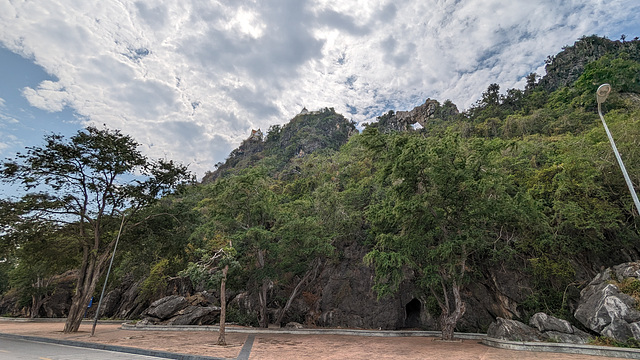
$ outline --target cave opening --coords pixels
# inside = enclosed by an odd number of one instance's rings
[[[415,328],[420,327],[420,321],[421,303],[418,299],[414,298],[405,305],[406,314],[405,323],[405,328]]]

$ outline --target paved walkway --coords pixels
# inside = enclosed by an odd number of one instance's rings
[[[206,331],[149,331],[121,330],[119,324],[98,324],[95,336],[90,338],[91,323],[82,324],[78,333],[66,334],[62,333],[64,324],[60,322],[34,322],[0,321],[0,350],[2,350],[2,334],[12,334],[12,336],[33,336],[53,340],[76,341],[96,345],[122,346],[129,349],[134,348],[170,353],[191,354],[193,359],[202,358],[262,360],[309,359],[461,359],[468,360],[537,360],[541,359],[560,360],[594,360],[615,358],[582,355],[532,352],[498,349],[481,344],[479,340],[465,340],[453,342],[444,342],[430,337],[381,337],[338,335],[311,335],[258,333],[254,334],[238,333],[227,333],[228,346],[224,347],[216,345],[217,333]]]

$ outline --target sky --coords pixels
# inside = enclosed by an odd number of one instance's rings
[[[305,107],[312,111],[329,106],[358,123],[370,122],[389,110],[409,110],[430,98],[442,101],[450,99],[463,111],[475,102],[490,83],[498,83],[502,90],[524,87],[524,77],[532,72],[544,75],[544,60],[585,35],[597,34],[617,41],[623,33],[630,39],[640,35],[640,3],[636,0],[414,0],[398,1],[376,0],[231,0],[0,0],[0,159],[9,158],[27,146],[42,145],[44,135],[57,132],[69,137],[87,125],[119,129],[137,140],[147,157],[172,159],[187,165],[200,179],[256,129],[287,122]]]

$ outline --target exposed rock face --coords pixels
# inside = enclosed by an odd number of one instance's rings
[[[205,325],[214,324],[220,313],[220,308],[215,306],[206,306],[208,307],[194,306],[190,305],[174,314],[171,318],[164,322],[165,324],[178,325]]]
[[[469,284],[463,295],[463,299],[467,305],[467,310],[456,326],[460,331],[482,332],[486,331],[487,327],[498,317],[509,319],[516,317],[520,317],[521,313],[518,309],[518,304],[525,300],[530,291],[530,287],[528,281],[524,275],[516,272],[509,272],[501,270],[497,270],[484,275],[484,279]]]
[[[487,332],[487,336],[494,338],[511,341],[523,341],[527,342],[538,341],[555,341],[559,342],[583,344],[588,342],[591,337],[586,333],[574,327],[568,322],[548,315],[543,313],[536,313],[530,320],[530,326],[518,321],[506,319],[498,317],[495,322],[490,325]]]
[[[548,59],[545,68],[546,76],[539,82],[544,88],[552,91],[561,87],[569,85],[579,78],[587,64],[598,59],[604,55],[613,51],[625,49],[631,54],[633,43],[629,43],[625,44],[593,35],[578,40],[574,45],[566,47],[559,53],[555,56]]]
[[[588,328],[602,335],[610,337],[620,341],[626,341],[631,337],[640,340],[640,311],[636,310],[637,303],[635,299],[628,295],[621,292],[615,282],[629,278],[640,279],[640,262],[631,262],[608,268],[596,276],[581,292],[581,298],[574,316],[578,320]]]
[[[75,289],[75,283],[77,279],[77,271],[69,271],[55,278],[54,282],[55,286],[55,289],[51,295],[44,300],[38,316],[42,316],[50,318],[56,318],[65,317],[68,315],[71,303],[71,299]]]
[[[542,333],[545,337],[558,342],[583,344],[588,342],[591,338],[591,336],[585,332],[578,329],[565,320],[559,319],[548,315],[544,313],[536,313],[530,318],[529,325],[535,328]]]
[[[185,297],[177,295],[172,295],[160,299],[152,303],[151,306],[142,314],[146,317],[152,317],[161,320],[165,320],[170,318],[174,314],[188,306],[188,302]]]
[[[498,317],[495,322],[490,325],[487,331],[487,336],[498,339],[513,341],[525,341],[523,342],[542,341],[547,340],[547,337],[537,330],[519,321],[506,319]]]
[[[551,331],[566,333],[570,334],[574,332],[573,326],[567,321],[550,316],[544,313],[536,313],[530,318],[529,325],[535,328],[542,332]]]
[[[340,261],[325,263],[315,281],[303,289],[283,318],[283,323],[296,322],[311,326],[396,329],[410,327],[435,329],[438,321],[427,311],[419,298],[420,293],[409,284],[403,284],[396,295],[379,299],[372,289],[374,278],[373,269],[365,265],[362,260],[368,249],[364,246],[355,242],[343,246],[340,250],[342,257]],[[230,302],[229,306],[247,314],[257,314],[259,308],[257,296],[249,291],[238,295]],[[273,303],[268,311],[271,321],[275,320],[278,311],[277,304]],[[287,292],[275,293],[270,288],[269,298],[286,298],[291,294]]]
[[[136,280],[129,276],[123,279],[121,285],[115,289],[107,293],[104,298],[101,311],[101,316],[121,319],[132,319],[139,318],[142,313],[150,304],[149,300],[140,296],[140,288],[143,280]],[[159,297],[171,295],[179,295],[189,297],[194,291],[193,286],[188,278],[178,277],[168,279],[166,288],[160,290]],[[95,314],[95,310],[97,305],[97,300],[95,299],[94,305],[88,312],[89,315]]]
[[[398,111],[394,113],[392,111],[378,118],[379,119],[378,123],[383,132],[394,131],[401,132],[408,131],[411,127],[411,125],[418,123],[424,127],[429,119],[433,118],[437,111],[439,104],[436,100],[427,99],[424,104],[420,105],[409,111]]]
[[[397,121],[402,124],[412,125],[413,124],[418,123],[425,128],[427,121],[431,118],[433,118],[439,105],[438,101],[427,98],[424,104],[420,105],[409,111],[397,111],[396,114]]]
[[[121,286],[107,293],[104,298],[101,312],[102,316],[123,319],[130,319],[139,317],[144,310],[145,310],[149,303],[139,296],[142,280],[135,281],[130,277],[124,279]],[[90,308],[90,313],[96,310],[97,302],[91,310]]]
[[[23,313],[18,305],[19,299],[17,292],[12,291],[3,295],[0,299],[0,313],[4,316],[10,316],[14,317],[27,316],[26,311]]]
[[[369,249],[359,243],[352,243],[344,246],[340,251],[342,255],[340,262],[331,262],[325,265],[313,286],[307,287],[294,303],[284,318],[284,323],[294,321],[316,326],[385,329],[416,328],[432,330],[440,330],[437,316],[430,313],[425,304],[424,293],[409,280],[403,283],[395,295],[378,299],[372,288],[374,281],[373,269],[364,265],[362,259]],[[528,282],[520,274],[497,271],[486,276],[484,280],[473,283],[463,293],[463,299],[466,304],[467,310],[457,326],[457,331],[484,332],[496,317],[509,318],[520,315],[516,305],[527,297]],[[239,308],[257,310],[257,299],[248,294],[240,294],[232,303]],[[285,297],[289,294],[279,294]]]
[[[318,150],[327,148],[337,150],[341,146],[346,143],[351,135],[357,132],[355,124],[336,112],[333,108],[325,108],[319,110],[298,114],[288,123],[282,126],[272,126],[263,141],[253,135],[243,142],[240,147],[232,151],[225,163],[216,164],[216,171],[206,173],[201,183],[211,183],[231,169],[238,170],[249,167],[265,156],[276,156],[283,164],[296,157],[304,156]]]
[[[303,289],[283,318],[283,323],[296,322],[314,326],[387,329],[412,328],[439,330],[438,318],[427,310],[424,292],[416,288],[409,278],[395,295],[377,300],[377,295],[372,289],[374,278],[373,269],[363,264],[362,259],[369,250],[366,246],[357,242],[342,244],[339,250],[341,255],[340,261],[331,261],[325,264],[314,281]],[[131,277],[123,279],[120,286],[104,296],[101,316],[125,319],[141,318],[143,312],[148,308],[146,316],[149,323],[208,323],[211,317],[217,317],[217,309],[200,309],[217,305],[219,300],[209,293],[203,292],[192,295],[193,287],[187,279],[179,278],[170,279],[166,288],[160,296],[173,295],[151,306],[150,301],[140,296],[141,281]],[[463,298],[467,305],[467,311],[456,327],[457,331],[484,332],[496,317],[510,318],[520,316],[516,305],[526,298],[528,285],[522,274],[498,271],[485,275],[484,279],[472,283],[463,292]],[[228,293],[228,306],[249,318],[255,317],[259,308],[256,294],[248,291],[238,294]],[[290,289],[277,293],[277,287],[273,287],[269,292],[270,305],[269,312],[271,320],[275,319],[282,304],[273,299],[288,298]],[[165,310],[166,314],[160,314],[162,303],[171,300],[174,304],[172,309]],[[69,306],[70,298],[65,297],[58,302],[59,306]],[[88,311],[88,317],[92,317],[97,306],[97,299],[94,299],[93,307]],[[16,316],[26,316],[18,309],[13,309]],[[175,318],[181,310],[181,319]],[[54,308],[52,302],[48,308]]]
[[[157,324],[180,325],[204,325],[213,324],[220,313],[220,308],[215,306],[197,306],[203,304],[207,304],[206,297],[195,295],[189,298],[178,295],[172,295],[160,299],[152,303],[150,307],[143,313],[145,323]]]
[[[549,331],[542,334],[546,335],[550,340],[557,342],[563,343],[584,344],[588,343],[593,337],[577,328],[575,332],[571,334],[555,331]]]
[[[362,259],[367,252],[364,248],[355,244],[344,248],[345,259],[338,264],[326,266],[319,279],[321,286],[318,300],[319,304],[319,317],[316,324],[321,326],[340,327],[372,328],[395,329],[402,326],[404,307],[400,298],[384,298],[377,302],[377,296],[372,289],[374,275],[372,269],[363,264]]]

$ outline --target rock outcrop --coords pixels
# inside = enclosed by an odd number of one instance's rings
[[[49,296],[44,299],[40,312],[37,316],[39,317],[58,318],[65,317],[68,315],[71,303],[72,296],[75,291],[75,283],[77,280],[77,271],[67,271],[67,272],[59,276],[54,277],[53,285],[54,291]]]
[[[498,317],[495,322],[490,325],[487,332],[488,337],[512,341],[522,341],[526,342],[547,341],[582,344],[586,343],[590,340],[591,336],[573,326],[567,321],[553,317],[543,313],[536,313],[530,319],[529,326],[519,321],[506,319]]]
[[[141,287],[143,280],[137,280],[130,276],[125,276],[120,286],[108,292],[104,297],[100,316],[121,319],[133,319],[140,318],[142,312],[149,307],[151,301],[147,297],[141,296]],[[188,278],[184,277],[174,277],[168,279],[165,287],[160,289],[156,298],[172,295],[179,295],[187,297],[191,296],[194,292],[193,286]],[[97,300],[93,307],[89,309],[88,315],[93,316],[97,304]]]
[[[403,132],[417,128],[412,126],[418,124],[423,128],[428,127],[429,123],[434,121],[435,119],[446,120],[456,116],[459,114],[457,106],[448,100],[441,104],[436,100],[427,98],[424,104],[417,106],[411,110],[407,111],[390,111],[382,116],[378,117],[378,122],[374,126],[379,128],[383,132]]]
[[[439,102],[428,98],[424,104],[420,105],[409,111],[397,111],[395,115],[398,122],[403,124],[410,125],[417,123],[424,127],[425,127],[429,119],[433,118],[439,105]]]
[[[624,52],[632,58],[636,59],[640,58],[638,50],[638,43],[634,41],[621,42],[599,37],[595,35],[582,37],[571,46],[564,47],[562,51],[555,56],[549,56],[546,62],[545,71],[546,75],[541,80],[539,85],[550,91],[569,85],[579,78],[584,71],[586,65],[608,54],[617,54]]]
[[[618,285],[626,281],[640,281],[640,262],[631,262],[618,265],[607,269],[598,274],[581,292],[581,297],[574,317],[592,331],[619,341],[627,341],[630,337],[640,341],[640,313],[637,300],[621,291]]]
[[[308,326],[397,329],[407,328],[433,330],[440,330],[437,314],[431,313],[423,291],[415,286],[408,275],[409,279],[401,284],[399,290],[393,295],[378,299],[377,294],[372,289],[375,275],[373,269],[362,262],[362,258],[369,250],[365,245],[354,242],[345,244],[339,248],[341,259],[337,262],[327,262],[322,268],[316,280],[302,291],[301,295],[296,298],[283,320],[284,324],[292,321],[303,323]],[[526,299],[529,284],[521,274],[499,271],[486,275],[484,279],[473,284],[462,294],[468,309],[457,325],[457,331],[484,332],[496,317],[509,318],[522,315],[517,311],[517,304]],[[257,296],[248,292],[237,295],[229,305],[246,314],[256,314],[259,308]],[[269,293],[270,298],[286,298],[290,293]],[[268,311],[272,314],[277,314],[278,309],[274,307]]]
[[[550,316],[544,313],[536,313],[529,319],[529,325],[536,329],[545,337],[550,340],[560,342],[582,344],[586,343],[592,338],[589,334],[577,328],[567,321]]]
[[[547,340],[547,337],[535,329],[521,322],[514,320],[506,319],[498,317],[495,322],[490,325],[487,331],[487,336],[493,338],[512,341],[519,341],[530,342]]]
[[[216,306],[202,306],[206,297],[195,295],[189,298],[178,295],[172,295],[160,299],[152,303],[150,307],[143,312],[144,320],[144,324],[188,325],[205,325],[214,324],[220,313],[220,308]]]
[[[182,310],[188,306],[188,302],[185,297],[177,295],[172,295],[160,299],[152,303],[150,307],[143,312],[143,316],[157,319],[161,321],[168,319],[174,314]]]

